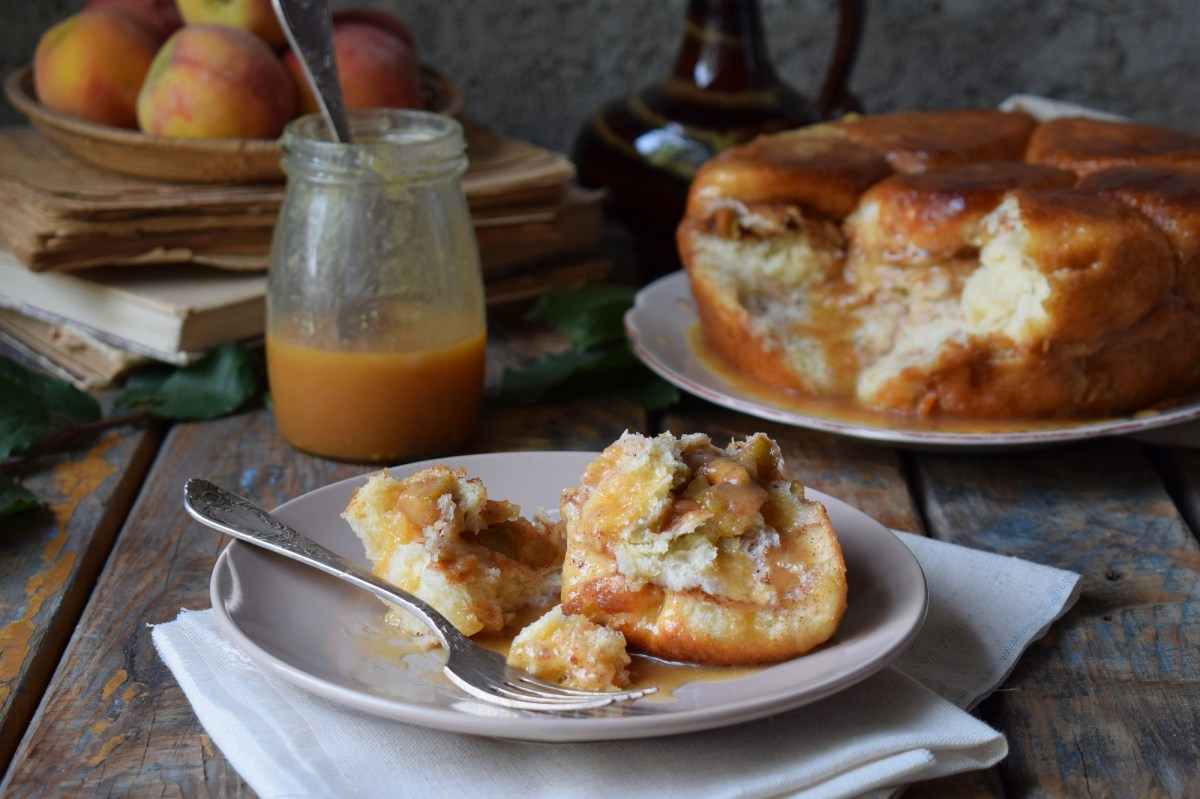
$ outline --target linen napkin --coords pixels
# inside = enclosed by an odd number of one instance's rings
[[[830,698],[771,717],[720,729],[652,739],[562,744],[498,740],[433,730],[378,718],[305,692],[257,666],[218,631],[212,610],[182,611],[175,620],[153,627],[152,636],[159,653],[179,682],[206,731],[246,782],[262,797],[432,796],[535,797],[839,797],[894,790],[906,783],[991,766],[1008,753],[1004,736],[965,711],[1002,683],[1025,648],[1077,599],[1078,574],[900,533],[925,570],[930,592],[929,616],[915,642],[890,667]]]

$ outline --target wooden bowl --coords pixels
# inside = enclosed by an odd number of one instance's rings
[[[281,153],[278,141],[273,139],[194,139],[144,134],[138,131],[95,124],[47,109],[36,99],[31,68],[27,66],[9,75],[4,83],[4,92],[9,101],[33,126],[72,154],[90,163],[122,174],[174,182],[209,183],[248,183],[281,181],[284,177],[280,164]],[[462,111],[462,93],[451,80],[433,67],[421,65],[421,78],[425,109],[453,116]]]

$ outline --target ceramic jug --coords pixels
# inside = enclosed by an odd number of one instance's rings
[[[837,37],[820,93],[813,102],[780,80],[769,58],[758,0],[688,0],[682,42],[672,71],[666,78],[602,108],[586,122],[575,144],[574,157],[582,184],[607,188],[611,195],[610,211],[634,233],[642,279],[649,279],[679,267],[673,232],[683,213],[688,186],[698,167],[718,152],[762,134],[796,127],[860,109],[846,87],[859,45],[865,13],[863,0],[840,0]]]

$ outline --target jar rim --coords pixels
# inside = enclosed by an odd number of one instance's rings
[[[461,122],[442,114],[414,109],[369,108],[348,110],[352,139],[350,143],[337,142],[321,114],[311,114],[295,119],[286,126],[281,141],[284,169],[331,168],[335,170],[368,168],[372,171],[407,171],[413,169],[426,171],[439,165],[452,169],[465,158],[465,137]]]

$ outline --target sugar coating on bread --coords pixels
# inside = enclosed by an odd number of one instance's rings
[[[780,660],[809,651],[832,637],[846,606],[845,567],[838,542],[823,505],[805,498],[803,485],[790,476],[777,445],[762,433],[719,449],[700,433],[677,438],[668,433],[649,438],[628,432],[591,462],[577,485],[564,491],[561,505],[567,538],[567,553],[563,569],[562,598],[564,612],[581,615],[623,634],[631,648],[664,658],[714,664],[748,664]]]
[[[582,615],[565,615],[560,604],[556,606],[535,621],[522,629],[512,641],[507,663],[545,681],[582,690],[609,691],[628,687],[630,683],[629,666],[631,662],[622,633],[594,623]]]
[[[1095,415],[1132,412],[1187,390],[1200,376],[1200,168],[1190,166],[1200,138],[1159,129],[1078,121],[1036,124],[1023,115],[981,111],[888,114],[819,125],[823,136],[839,135],[882,154],[897,173],[868,186],[842,220],[823,219],[830,228],[751,226],[743,221],[755,207],[743,207],[725,185],[722,210],[705,214],[701,205],[690,206],[676,234],[706,343],[736,369],[768,385],[908,415],[1004,418]],[[811,213],[807,198],[788,205],[786,183],[800,199],[810,190],[799,160],[772,180],[770,214],[778,220]],[[749,160],[757,152],[775,152],[800,138],[782,138],[727,156],[740,167],[748,197],[755,197]],[[703,197],[707,178],[701,169],[691,191]],[[1021,162],[1027,144],[1039,163]]]
[[[557,599],[564,546],[561,527],[539,511],[532,520],[521,517],[519,507],[509,502],[488,499],[485,487],[463,469],[437,464],[399,480],[384,472],[375,473],[356,491],[342,515],[363,543],[376,575],[430,603],[465,634],[502,630],[523,609],[548,606]],[[388,618],[400,628],[432,645],[434,641],[426,626],[393,605]]]

